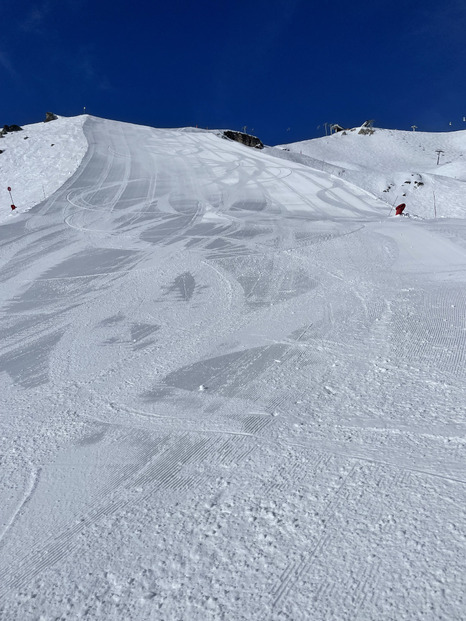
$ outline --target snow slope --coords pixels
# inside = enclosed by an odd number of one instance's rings
[[[18,212],[23,212],[49,197],[74,173],[80,164],[87,150],[87,142],[82,129],[86,115],[70,118],[60,117],[53,121],[22,126],[24,130],[6,134],[0,141],[0,175],[1,182],[0,195],[0,222],[5,221],[11,214],[11,199],[6,187],[12,187],[12,195]]]
[[[466,131],[443,133],[410,132],[375,128],[372,134],[359,134],[357,130],[350,130],[322,138],[282,146],[290,152],[274,149],[281,156],[292,156],[299,161],[334,174],[363,188],[391,205],[406,202],[407,211],[423,218],[446,217],[466,217]]]
[[[88,117],[83,128],[89,147],[79,169],[52,196],[27,212],[12,213],[0,228],[0,414],[0,619],[249,620],[336,620],[463,619],[465,610],[465,375],[466,219],[419,220],[388,217],[390,207],[342,178],[227,141],[208,131],[152,129]],[[24,173],[33,176],[41,163],[34,161]]]

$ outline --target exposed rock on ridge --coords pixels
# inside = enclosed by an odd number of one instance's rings
[[[256,148],[260,149],[264,148],[264,146],[260,139],[254,136],[244,133],[238,131],[226,130],[224,133],[224,137],[241,143],[247,146]]]
[[[46,117],[44,121],[45,122],[49,122],[53,120],[57,120],[58,118],[58,116],[51,112],[46,112]]]

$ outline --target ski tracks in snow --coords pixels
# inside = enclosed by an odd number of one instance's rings
[[[390,603],[398,619],[413,610],[403,589],[426,593],[449,613],[455,610],[459,589],[446,601],[437,598],[428,563],[459,569],[462,559],[454,552],[462,516],[461,429],[458,401],[464,394],[465,336],[460,254],[451,254],[454,270],[440,252],[430,263],[436,274],[418,272],[423,251],[409,249],[411,228],[379,222],[376,201],[334,177],[292,164],[285,166],[211,134],[153,130],[91,120],[87,129],[91,147],[77,176],[42,207],[42,218],[31,217],[25,229],[36,247],[54,245],[45,263],[32,270],[25,259],[20,272],[32,290],[12,289],[9,311],[23,314],[12,350],[22,353],[20,336],[31,336],[30,306],[41,291],[43,308],[64,330],[39,359],[37,372],[28,371],[39,397],[61,394],[56,407],[72,408],[87,432],[65,444],[32,472],[28,487],[2,533],[0,545],[11,550],[27,522],[33,532],[18,561],[1,563],[0,596],[8,603],[39,580],[46,590],[52,566],[65,567],[80,581],[78,557],[83,550],[99,569],[99,549],[91,550],[93,540],[117,559],[123,552],[120,533],[138,532],[152,544],[151,523],[137,508],[165,511],[168,548],[156,548],[164,560],[182,558],[176,580],[182,590],[176,602],[193,602],[192,610],[204,610],[201,597],[218,581],[217,599],[232,618],[253,618],[258,605],[270,619],[330,618],[349,619],[382,618],[379,613]],[[179,514],[196,525],[204,556],[186,556],[194,536]],[[71,489],[64,513],[43,510],[48,498],[62,500]],[[159,564],[150,601],[156,607],[164,576]],[[30,427],[46,441],[61,421],[53,419],[47,429]],[[11,375],[12,391],[29,377]],[[55,209],[64,215],[61,229],[53,219]],[[237,572],[235,553],[248,559]],[[115,528],[115,542],[99,535]],[[227,497],[234,508],[222,513]],[[86,607],[94,594],[85,594]],[[71,589],[70,598],[82,596]]]
[[[13,514],[4,527],[0,534],[0,548],[3,540],[13,526],[22,514],[26,506],[32,497],[37,487],[40,478],[41,468],[34,468],[31,473],[26,491]]]

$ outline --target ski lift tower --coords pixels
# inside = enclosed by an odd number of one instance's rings
[[[438,156],[437,157],[437,165],[439,165],[440,156],[445,153],[444,152],[444,151],[440,149],[439,149],[434,152],[436,152]]]

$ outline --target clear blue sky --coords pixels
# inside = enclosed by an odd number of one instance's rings
[[[0,42],[0,124],[24,124],[42,120],[48,110],[68,117],[86,111],[97,116],[161,127],[193,126],[238,129],[245,125],[269,145],[320,136],[325,122],[337,122],[350,128],[371,117],[379,127],[409,129],[413,123],[426,132],[466,128],[463,117],[466,113],[466,0],[367,0],[316,2],[309,0],[174,0],[168,1],[80,0],[3,0]]]

